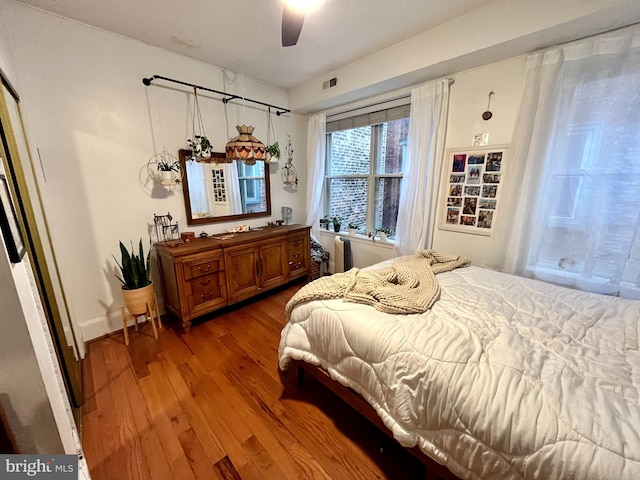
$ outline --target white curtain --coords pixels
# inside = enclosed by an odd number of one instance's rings
[[[201,216],[206,213],[210,212],[211,208],[206,186],[208,182],[207,174],[209,171],[206,164],[201,162],[187,160],[186,163],[187,176],[189,179],[188,188],[192,214],[195,216]]]
[[[239,214],[243,213],[241,191],[239,179],[238,167],[237,163],[241,160],[236,160],[231,163],[223,163],[223,169],[225,177],[225,181],[227,186],[226,190],[229,204],[229,209],[231,214]]]
[[[640,134],[640,27],[631,27],[548,50],[527,58],[523,101],[514,134],[513,153],[500,196],[503,200],[495,228],[492,253],[487,257],[486,266],[594,292],[640,298]]]
[[[445,79],[413,89],[411,93],[411,107],[405,166],[400,194],[399,209],[395,238],[395,255],[405,255],[414,253],[419,250],[431,247],[435,228],[439,178],[443,159],[443,151],[449,100],[449,80]]]
[[[305,223],[312,226],[312,236],[318,239],[319,226],[318,222],[323,204],[322,200],[324,183],[326,147],[326,116],[324,113],[310,117],[308,123],[306,160],[307,174],[306,193],[307,215]]]

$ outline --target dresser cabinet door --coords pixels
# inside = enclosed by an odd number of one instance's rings
[[[259,254],[260,258],[259,269],[259,279],[261,288],[269,288],[284,284],[287,276],[285,262],[284,262],[286,251],[284,242],[281,239],[276,242],[266,245],[259,246]]]
[[[232,247],[225,250],[225,262],[227,273],[229,303],[234,303],[240,300],[250,297],[256,293],[260,287],[258,273],[258,253],[255,247]]]

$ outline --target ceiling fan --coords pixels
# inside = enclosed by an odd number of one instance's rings
[[[285,0],[283,8],[282,25],[282,46],[284,47],[296,45],[298,41],[304,21],[306,12],[318,6],[323,0]]]

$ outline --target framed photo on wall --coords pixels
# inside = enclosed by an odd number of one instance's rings
[[[25,247],[19,227],[13,203],[11,197],[7,180],[5,175],[0,173],[0,227],[9,258],[12,263],[19,263],[22,259],[26,251]]]
[[[501,145],[497,146],[458,148],[448,149],[445,154],[442,179],[443,195],[439,229],[482,235],[491,235],[494,225],[495,216],[500,203],[500,196],[502,180],[508,160],[508,146]]]

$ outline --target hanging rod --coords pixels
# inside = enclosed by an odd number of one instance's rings
[[[166,77],[159,75],[154,75],[148,78],[143,78],[142,81],[145,86],[150,86],[153,80],[162,80],[198,89],[214,93],[224,97],[220,100],[225,104],[235,99],[240,99],[244,101],[253,103],[276,109],[276,115],[279,116],[282,114],[289,113],[291,110],[263,102],[232,94],[205,87]]]

